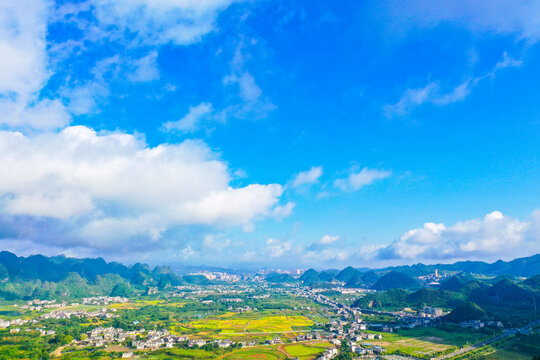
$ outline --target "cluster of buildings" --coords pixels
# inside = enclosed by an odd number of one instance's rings
[[[311,333],[298,335],[297,337],[292,339],[292,342],[297,342],[315,340],[313,339],[318,340],[322,338],[322,336],[318,333],[316,332],[312,334]]]
[[[225,303],[238,303],[243,302],[243,299],[241,298],[223,298],[218,301]]]
[[[279,337],[274,337],[273,339],[269,340],[265,340],[265,344],[268,345],[282,344],[283,342],[281,338]]]
[[[17,304],[14,304],[14,307],[19,307],[20,309],[34,311],[41,311],[45,309],[58,308],[67,306],[66,302],[57,303],[56,300],[31,300],[33,301],[28,301],[27,304],[18,306]]]
[[[126,342],[126,340],[131,341],[132,347],[138,350],[149,349],[156,349],[164,347],[173,347],[174,344],[181,341],[186,341],[187,337],[181,337],[172,335],[166,330],[151,330],[146,333],[145,329],[130,331],[112,327],[102,328],[104,327],[97,327],[86,334],[87,337],[78,341],[75,341],[75,345],[86,346],[93,346],[97,347]]]
[[[131,347],[137,350],[156,350],[162,348],[171,348],[178,343],[187,342],[188,347],[201,347],[210,344],[215,344],[221,348],[228,348],[236,343],[229,339],[216,339],[211,342],[201,339],[189,339],[185,336],[177,336],[172,334],[166,330],[151,330],[147,331],[143,329],[131,331],[127,331],[119,328],[109,327],[97,327],[86,334],[86,338],[78,341],[74,341],[74,345],[83,346],[93,346],[98,347],[127,342],[131,342]],[[242,346],[256,346],[256,341],[250,342],[238,342]]]
[[[168,348],[172,348],[175,344],[179,342],[186,341],[188,337],[180,336],[175,336],[171,334],[166,330],[150,330],[147,334],[146,339],[132,342],[132,346],[138,350],[149,349],[158,349],[163,347]]]
[[[13,326],[18,326],[23,325],[30,322],[37,322],[36,320],[32,320],[24,319],[17,318],[17,319],[10,320],[6,320],[0,319],[0,328],[4,328],[3,329]]]
[[[382,354],[387,351],[386,350],[386,349],[380,346],[367,343],[359,344],[352,342],[350,343],[349,344],[350,348],[353,353],[361,355],[369,355],[373,354],[378,355]]]
[[[261,269],[257,271],[257,274],[260,274],[264,276],[273,273],[284,274],[288,274],[294,276],[299,276],[303,274],[307,269],[291,269],[293,270],[286,269],[282,269],[278,268],[276,269]]]
[[[58,303],[57,300],[37,300],[32,300],[23,305],[14,304],[14,308],[19,308],[23,310],[36,311],[42,311],[48,309],[62,308],[68,306],[68,303],[64,301]],[[88,297],[81,300],[83,305],[106,305],[114,303],[125,303],[129,301],[129,299],[122,297],[100,296],[94,297]],[[74,302],[69,304],[69,306],[77,306],[81,304],[78,302]]]
[[[236,282],[241,280],[242,279],[240,275],[232,274],[221,272],[200,271],[202,272],[199,272],[191,273],[188,275],[197,275],[206,277],[209,280],[216,280],[221,281]]]
[[[18,333],[22,330],[18,327],[13,326],[19,326],[27,324],[35,324],[39,322],[35,319],[22,319],[18,318],[13,320],[7,320],[0,319],[0,328],[4,329],[6,328],[10,328],[10,333]],[[40,333],[40,336],[52,336],[57,333],[53,330],[48,330],[44,328],[38,327],[34,329],[30,328],[25,328],[24,331],[36,331]]]
[[[503,326],[502,322],[498,321],[489,321],[473,320],[469,320],[467,321],[463,321],[459,323],[460,327],[465,328],[469,328],[477,330],[482,328],[485,327],[494,327],[503,328]]]
[[[323,354],[322,354],[316,359],[319,360],[328,360],[332,359],[338,355],[338,350],[335,348],[329,348],[331,349],[326,349]]]
[[[419,276],[418,279],[425,285],[429,287],[436,287],[440,286],[440,281],[449,276],[448,274],[439,274],[439,273],[437,269],[435,269],[434,273],[429,275]]]
[[[421,311],[420,316],[425,317],[436,318],[444,315],[444,311],[442,309],[438,308],[428,307],[424,307],[422,313]]]
[[[105,305],[117,303],[125,303],[129,302],[129,299],[124,297],[116,296],[97,296],[95,297],[91,297],[83,298],[82,300],[82,304],[87,305]],[[71,305],[79,305],[75,303]]]
[[[41,315],[40,319],[44,320],[49,319],[68,319],[72,317],[76,317],[81,318],[83,317],[88,318],[105,318],[109,319],[119,316],[112,313],[116,311],[116,309],[101,308],[101,309],[94,311],[89,312],[80,310],[78,311],[54,310],[48,313]]]
[[[226,309],[229,311],[236,312],[240,312],[256,311],[259,310],[255,307],[248,306],[242,307],[238,307],[234,308],[231,306],[230,306]]]

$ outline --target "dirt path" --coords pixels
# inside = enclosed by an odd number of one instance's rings
[[[282,353],[288,358],[286,359],[292,359],[292,357],[286,350],[284,345],[282,345],[278,347],[277,350]]]
[[[66,346],[66,345],[62,346],[61,346],[56,349],[52,352],[51,351],[51,356],[53,357],[57,357],[61,356],[61,354],[63,350]]]

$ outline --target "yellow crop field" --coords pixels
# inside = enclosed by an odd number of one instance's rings
[[[138,303],[141,303],[145,305],[157,305],[163,303],[165,303],[165,300],[139,300]]]
[[[117,304],[112,304],[108,306],[108,308],[115,309],[120,309],[118,310],[127,309],[138,309],[142,307],[142,305],[141,304],[131,303],[115,303]]]
[[[225,317],[222,316],[193,321],[189,324],[192,328],[199,329],[208,329],[224,333],[234,333],[279,332],[283,332],[309,328],[315,322],[304,316],[264,316],[255,319],[251,318],[236,318],[233,316]]]

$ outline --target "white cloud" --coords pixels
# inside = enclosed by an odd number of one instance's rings
[[[199,127],[201,122],[210,116],[213,111],[213,106],[209,103],[202,103],[196,106],[191,106],[188,113],[184,117],[177,121],[170,121],[163,124],[163,129],[166,131],[174,131],[191,132],[196,131]]]
[[[394,115],[406,115],[414,108],[425,103],[431,103],[440,106],[446,105],[460,101],[466,98],[470,92],[471,88],[472,80],[467,80],[447,93],[440,93],[440,87],[436,82],[431,82],[422,88],[406,90],[401,99],[395,104],[385,106],[384,111],[386,116],[390,117]]]
[[[480,1],[454,0],[445,0],[434,2],[427,0],[413,0],[405,3],[400,1],[392,1],[384,4],[384,9],[387,13],[389,26],[394,29],[398,26],[403,33],[403,28],[414,27],[424,27],[431,28],[443,23],[450,23],[477,32],[487,32],[497,34],[511,34],[520,39],[525,39],[533,43],[540,40],[540,5],[537,1],[525,0],[517,0],[509,2],[504,0]]]
[[[220,252],[226,248],[230,246],[231,242],[228,238],[224,239],[217,237],[219,236],[213,235],[208,235],[206,236],[205,236],[202,243],[204,247],[208,250],[210,250]]]
[[[318,244],[326,245],[331,244],[337,241],[340,238],[337,236],[333,236],[326,234],[318,241]]]
[[[367,168],[363,168],[360,172],[353,172],[345,178],[336,179],[334,182],[334,187],[335,187],[342,191],[354,191],[358,190],[363,187],[369,185],[378,180],[381,180],[390,177],[392,173],[389,171],[380,170]]]
[[[70,112],[77,115],[95,112],[99,100],[109,95],[109,83],[119,74],[133,82],[146,82],[160,79],[157,64],[157,51],[151,48],[171,42],[180,45],[190,44],[201,40],[204,35],[214,30],[217,15],[235,0],[89,0],[81,3],[56,5],[52,0],[21,0],[0,2],[0,114],[0,125],[22,129],[58,129],[68,125],[71,120]],[[68,71],[59,76],[59,81],[64,83],[58,93],[67,104],[67,108],[53,94],[51,98],[43,98],[40,93],[56,70],[71,61],[73,55],[79,56],[93,47],[103,45],[103,43],[114,44],[114,48],[126,55],[111,57],[116,74],[101,76],[95,72],[103,61],[98,62],[93,70],[95,79],[84,78],[79,72],[75,78]],[[70,38],[58,43],[54,38],[47,44],[47,32],[49,24],[58,22],[77,26],[83,37]],[[256,96],[256,85],[247,75],[241,81],[245,96]],[[141,50],[146,51],[146,56],[136,58]]]
[[[187,245],[181,252],[184,259],[188,259],[193,257],[197,254],[196,253],[192,248],[191,245]]]
[[[428,83],[425,87],[406,90],[399,101],[397,103],[384,106],[383,111],[387,117],[398,116],[402,116],[408,114],[416,107],[428,103],[438,106],[443,106],[464,100],[479,83],[486,78],[493,78],[498,70],[513,67],[518,67],[522,64],[521,60],[512,59],[505,51],[501,60],[494,66],[492,70],[484,74],[474,78],[470,78],[455,87],[450,91],[445,93],[441,92],[439,84],[435,82]]]
[[[64,108],[62,103],[57,100],[40,98],[39,92],[49,78],[50,74],[46,46],[47,20],[51,5],[50,1],[36,0],[22,0],[20,1],[4,1],[0,3],[0,58],[0,125],[18,128],[35,128],[46,129],[62,127],[70,122],[70,117]]]
[[[287,241],[283,241],[276,239],[269,238],[266,243],[266,251],[267,255],[271,258],[278,258],[283,256],[284,255],[288,255],[288,253],[292,248],[292,243]]]
[[[90,81],[74,87],[63,89],[61,92],[67,103],[67,109],[73,114],[77,115],[93,113],[97,110],[99,102],[110,94],[110,91],[106,82],[101,80],[96,80],[94,81]]]
[[[296,204],[293,202],[289,202],[285,204],[278,206],[275,207],[272,213],[273,217],[277,219],[282,219],[291,215],[294,208]]]
[[[33,100],[27,104],[22,97],[14,101],[4,98],[0,98],[0,125],[5,125],[12,128],[54,129],[60,128],[66,125],[71,121],[71,117],[64,105],[58,100],[51,100],[47,99],[39,100]]]
[[[540,233],[535,230],[539,222],[535,212],[529,221],[521,221],[504,215],[500,212],[494,211],[481,218],[463,221],[448,227],[443,224],[427,223],[421,228],[410,230],[390,244],[377,249],[377,257],[381,259],[401,259],[414,260],[429,259],[433,260],[450,259],[469,259],[473,258],[484,259],[502,258],[506,259],[518,256],[526,256],[540,251]]]
[[[313,166],[309,170],[298,173],[292,181],[291,187],[296,188],[304,185],[308,185],[313,184],[318,182],[323,173],[323,169],[322,166]]]
[[[249,72],[245,71],[238,75],[234,74],[227,76],[224,80],[224,84],[236,84],[238,85],[240,97],[246,102],[258,100],[262,95],[262,91],[255,81],[255,80]]]
[[[157,58],[158,54],[157,51],[153,51],[146,56],[139,59],[133,61],[133,71],[129,74],[128,79],[134,82],[146,82],[155,80],[159,79],[159,71],[157,62]]]
[[[315,250],[311,250],[307,251],[303,254],[302,259],[303,263],[312,264],[316,266],[321,266],[321,264],[329,264],[336,265],[336,262],[343,263],[351,258],[351,249],[347,248],[325,248],[327,249]]]
[[[120,32],[127,31],[138,36],[139,41],[150,44],[162,44],[170,42],[181,45],[189,44],[200,41],[203,36],[214,30],[217,14],[231,4],[233,0],[183,0],[179,1],[171,0],[93,0],[96,16],[101,26],[106,28],[111,27],[117,28]]]
[[[249,71],[245,69],[245,60],[242,51],[244,45],[242,41],[237,47],[231,65],[231,73],[223,78],[223,84],[229,86],[235,87],[237,90],[239,101],[238,103],[229,105],[219,112],[217,118],[224,121],[229,117],[259,119],[266,117],[271,112],[275,110],[276,106],[270,102],[268,98],[263,95],[263,91],[257,84],[254,77]]]
[[[515,59],[509,56],[507,52],[505,52],[502,59],[496,64],[493,70],[494,74],[497,70],[506,68],[511,67],[519,67],[523,64],[522,60]]]
[[[432,81],[423,88],[411,89],[406,90],[401,99],[395,104],[391,105],[387,105],[384,107],[384,111],[387,116],[407,114],[413,107],[420,105],[431,99],[436,91],[438,91],[439,86]]]
[[[171,227],[190,225],[242,226],[249,225],[261,218],[273,215],[283,189],[279,184],[253,184],[236,189],[229,184],[232,178],[226,164],[202,142],[187,140],[179,144],[164,144],[151,148],[135,136],[123,133],[111,133],[99,134],[84,126],[67,127],[59,133],[49,133],[33,136],[27,136],[17,132],[0,131],[0,173],[0,214],[13,216],[24,215],[52,218],[76,220],[81,231],[76,235],[88,239],[87,246],[114,247],[117,242],[126,241],[133,236],[141,236],[156,240]],[[96,238],[104,239],[100,244]]]
[[[21,0],[19,1],[1,1],[0,6],[0,54],[0,93],[5,94],[13,93],[26,98],[42,87],[48,77],[46,46],[47,18],[50,3],[42,0]]]

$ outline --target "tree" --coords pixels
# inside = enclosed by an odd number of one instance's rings
[[[116,296],[129,297],[131,294],[131,290],[129,286],[125,283],[117,283],[113,288],[111,292],[111,296]]]

